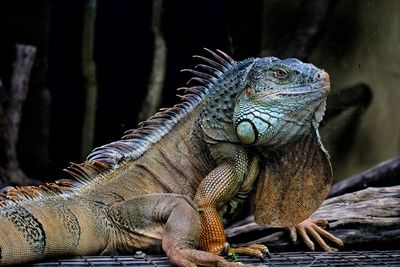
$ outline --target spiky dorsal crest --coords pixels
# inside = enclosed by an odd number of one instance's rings
[[[193,69],[187,69],[181,70],[196,75],[187,82],[197,81],[200,85],[184,87],[179,88],[178,92],[183,91],[183,95],[179,95],[183,102],[177,104],[171,108],[163,109],[145,121],[139,124],[139,128],[127,131],[121,140],[96,148],[87,158],[89,161],[96,160],[106,164],[111,168],[118,166],[118,164],[127,159],[136,159],[151,147],[152,144],[158,141],[174,127],[180,119],[184,117],[200,103],[207,91],[212,89],[218,79],[222,77],[237,64],[235,61],[225,53],[219,50],[213,51],[205,49],[213,57],[212,59],[201,56],[193,56],[202,60],[207,64],[199,64]]]
[[[36,186],[8,187],[4,188],[0,194],[0,206],[5,206],[11,203],[20,203],[25,201],[29,201],[33,199],[46,199],[55,196],[59,196],[63,194],[67,194],[73,192],[74,188],[78,185],[76,181],[71,180],[67,179],[61,179],[51,183],[46,183],[42,185]]]
[[[194,77],[189,80],[187,84],[191,84],[194,80],[200,84],[178,88],[178,92],[184,92],[179,96],[183,101],[170,108],[163,108],[158,112],[147,120],[138,124],[138,128],[126,131],[121,140],[104,145],[93,150],[89,155],[84,163],[78,164],[72,163],[64,171],[77,180],[70,180],[64,179],[38,186],[15,187],[10,187],[4,190],[0,195],[0,207],[11,203],[27,201],[34,199],[44,199],[55,196],[64,194],[73,193],[75,188],[91,183],[126,160],[132,160],[139,157],[166,134],[183,118],[199,104],[207,92],[212,89],[218,79],[223,77],[237,64],[233,59],[223,52],[219,50],[215,52],[205,48],[205,50],[211,54],[212,58],[208,58],[195,55],[194,57],[203,61],[207,64],[199,64],[193,69],[185,69],[181,71],[193,73]]]
[[[76,180],[66,179],[61,179],[51,183],[46,183],[38,186],[6,187],[0,193],[0,206],[4,206],[13,203],[20,203],[26,201],[47,199],[56,196],[67,195],[74,192],[83,185],[94,182],[94,177],[99,177],[109,169],[107,164],[96,160],[92,161],[87,161],[81,164],[71,163],[64,171],[68,173],[72,177]]]
[[[108,165],[104,163],[99,161],[94,160],[92,161],[87,161],[83,163],[79,164],[74,163],[70,163],[70,166],[63,170],[68,173],[73,177],[79,182],[83,184],[92,182],[92,178],[102,174],[102,173],[108,169]]]

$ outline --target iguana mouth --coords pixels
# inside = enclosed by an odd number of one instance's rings
[[[330,90],[330,85],[326,85],[322,87],[315,87],[312,85],[311,84],[311,89],[307,90],[288,90],[283,92],[279,91],[271,91],[257,95],[256,99],[261,99],[275,95],[287,96],[294,95],[304,95],[313,93],[318,92],[324,92],[328,93]]]
[[[293,91],[289,91],[277,93],[277,94],[282,95],[292,95],[307,94],[319,91],[328,91],[330,90],[330,86],[323,86],[325,87],[314,88],[316,89],[305,90]]]

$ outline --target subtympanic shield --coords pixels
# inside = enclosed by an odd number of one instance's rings
[[[261,148],[260,151],[263,157],[263,165],[258,182],[255,203],[255,221],[260,224],[281,227],[285,227],[292,226],[308,218],[322,203],[326,197],[330,189],[332,182],[332,171],[330,162],[327,153],[322,150],[318,140],[313,134],[302,138],[299,142],[272,151],[266,148]]]

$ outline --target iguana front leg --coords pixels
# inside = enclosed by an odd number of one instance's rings
[[[120,251],[131,252],[135,249],[140,249],[156,243],[161,239],[162,247],[171,262],[179,266],[233,266],[234,264],[227,261],[222,257],[208,252],[197,250],[198,242],[200,234],[200,217],[197,209],[190,199],[182,195],[161,193],[162,194],[151,194],[138,197],[114,205],[108,210],[108,215],[112,222],[115,230],[111,238],[105,253],[110,252],[114,253]]]
[[[232,249],[226,241],[223,223],[217,210],[227,203],[238,194],[245,194],[249,193],[258,173],[258,159],[254,157],[250,159],[246,152],[242,149],[234,147],[230,161],[226,160],[207,175],[200,185],[195,198],[195,202],[200,212],[201,229],[199,247],[202,250],[214,253],[220,253],[227,249],[233,251],[254,256],[262,257],[264,253],[269,252],[265,246],[256,246],[240,249]]]
[[[202,182],[199,187],[195,198],[195,202],[200,211],[201,231],[199,245],[199,249],[215,253],[219,253],[223,251],[226,241],[223,224],[220,218],[217,210],[217,206],[220,206],[229,200],[234,194],[243,178],[237,172],[233,164],[225,162],[213,170]]]

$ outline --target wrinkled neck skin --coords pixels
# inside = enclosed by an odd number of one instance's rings
[[[320,140],[319,129],[319,125],[323,117],[325,111],[326,105],[326,97],[321,96],[321,99],[308,107],[312,108],[316,107],[314,111],[310,112],[306,109],[293,110],[293,113],[305,113],[305,116],[295,119],[291,118],[290,116],[282,117],[283,125],[269,136],[269,142],[262,144],[256,146],[261,147],[267,148],[270,150],[276,150],[280,149],[284,146],[290,146],[295,144],[301,140],[306,136],[312,135],[316,138],[322,150],[327,153]]]
[[[305,136],[312,136],[316,139],[319,146],[325,154],[329,157],[328,151],[324,147],[320,139],[319,128],[320,122],[322,121],[326,107],[326,99],[327,95],[322,92],[320,98],[304,105],[306,108],[302,107],[298,109],[294,109],[292,113],[295,114],[299,114],[304,113],[304,115],[297,118],[292,118],[289,113],[282,117],[283,124],[274,132],[269,136],[269,142],[257,145],[258,147],[262,147],[267,150],[279,150],[286,146],[291,146],[302,140]]]

